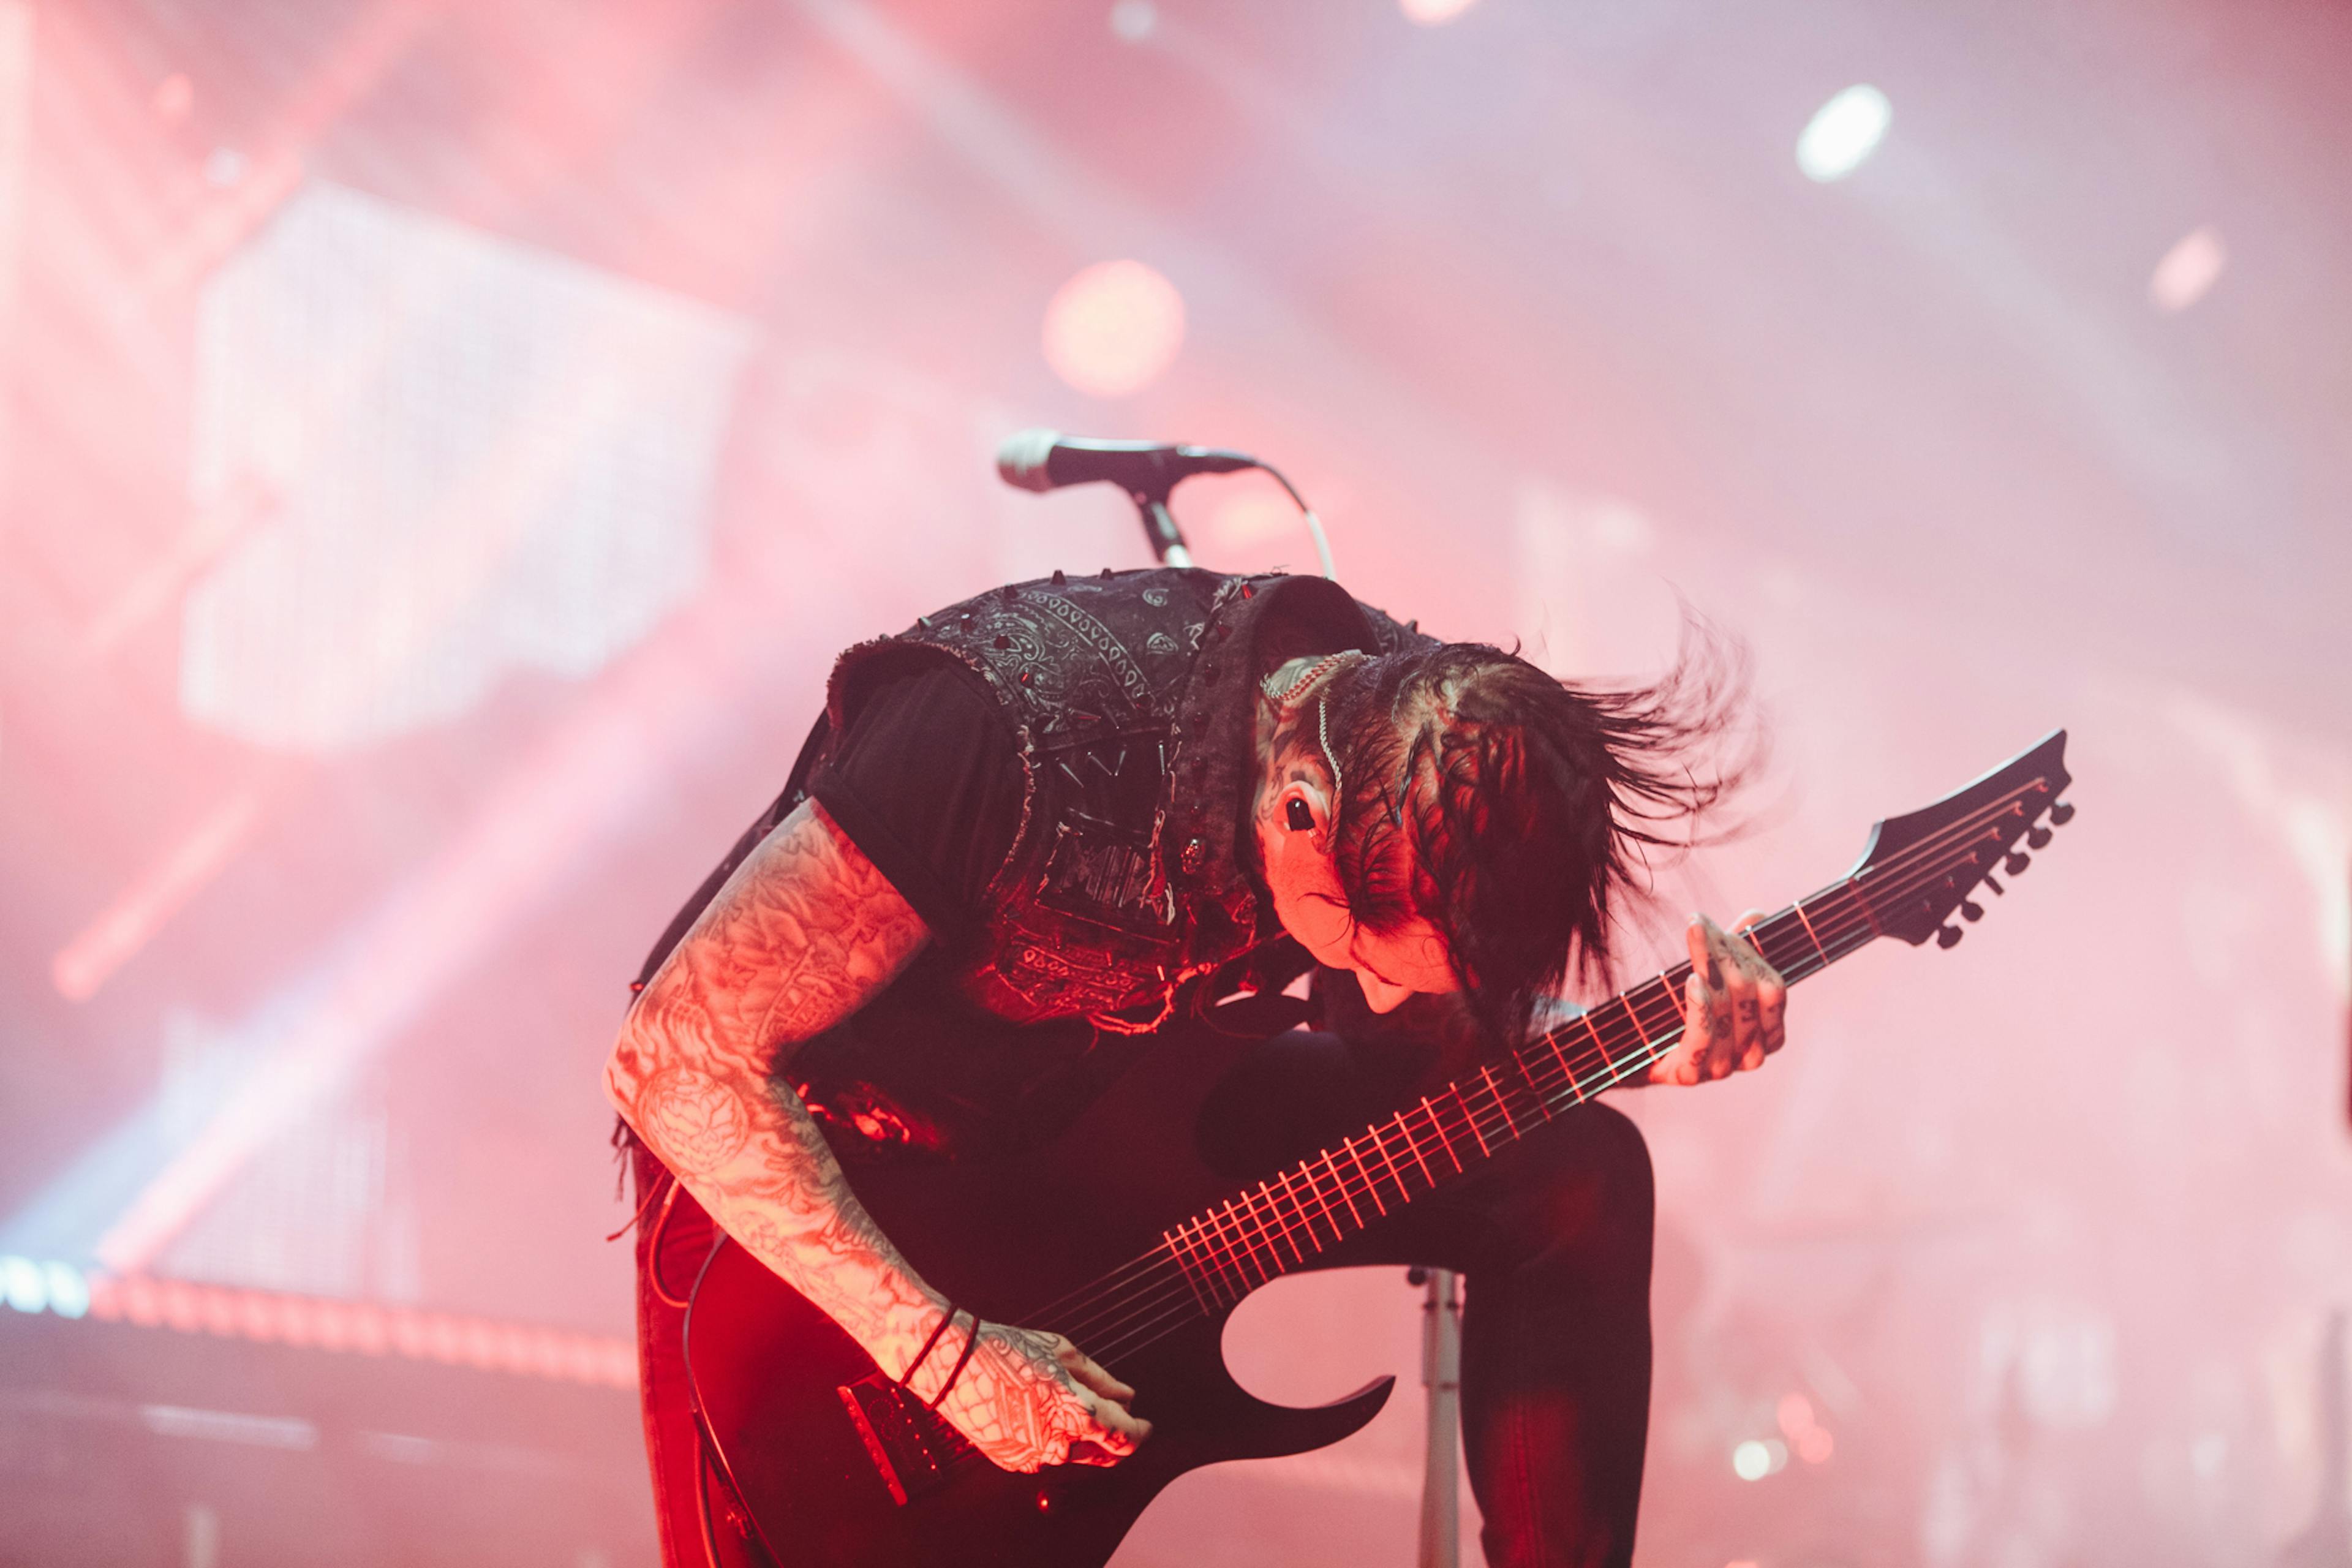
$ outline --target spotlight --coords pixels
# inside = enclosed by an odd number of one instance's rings
[[[1882,140],[1892,120],[1891,104],[1886,96],[1873,85],[1856,84],[1832,97],[1812,117],[1799,138],[1796,159],[1802,173],[1818,183],[1831,183],[1847,176],[1870,156]]]

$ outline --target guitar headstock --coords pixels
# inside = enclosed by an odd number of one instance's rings
[[[2062,729],[2022,754],[1930,806],[1877,823],[1851,879],[1867,904],[1878,931],[1918,945],[1933,937],[1945,948],[1958,943],[1963,930],[1948,921],[1956,912],[1970,922],[1982,917],[1984,908],[1971,896],[1979,886],[2002,893],[2000,875],[2021,875],[2030,864],[2032,853],[2050,844],[2053,829],[2071,820],[2074,808],[2058,798],[2072,781],[2063,763],[2066,733]]]

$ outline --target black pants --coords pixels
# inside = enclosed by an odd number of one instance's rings
[[[1596,1568],[1630,1563],[1643,1471],[1651,1360],[1648,1301],[1654,1197],[1647,1150],[1632,1121],[1599,1104],[1581,1109],[1507,1150],[1457,1187],[1425,1197],[1318,1261],[1322,1267],[1423,1264],[1465,1275],[1462,1388],[1463,1437],[1493,1568]],[[1212,1094],[1201,1121],[1202,1149],[1219,1167],[1259,1176],[1434,1088],[1433,1053],[1351,1045],[1335,1036],[1300,1030],[1275,1036],[1244,1057]],[[677,1306],[714,1240],[710,1223],[689,1195],[653,1196],[638,1247],[641,1368],[648,1445],[667,1568],[704,1568],[706,1530],[720,1563],[756,1562],[719,1485],[701,1486],[700,1454],[687,1401]],[[642,1151],[636,1159],[640,1202],[667,1185],[667,1171]]]

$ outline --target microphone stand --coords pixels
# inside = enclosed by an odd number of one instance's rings
[[[1196,563],[1168,504],[1175,480],[1166,480],[1147,489],[1131,489],[1128,492],[1138,509],[1146,535],[1155,556],[1163,566],[1192,567]]]
[[[1408,1283],[1425,1285],[1423,1380],[1427,1392],[1426,1449],[1417,1568],[1457,1568],[1460,1535],[1456,1452],[1458,1441],[1461,1339],[1459,1275],[1450,1270],[1415,1268],[1408,1271]]]
[[[1460,1276],[1450,1270],[1415,1268],[1408,1272],[1408,1282],[1425,1287],[1423,1379],[1427,1394],[1426,1452],[1417,1561],[1418,1568],[1459,1568],[1459,1517],[1458,1470],[1461,1313]],[[1165,566],[1192,567],[1195,562],[1168,504],[1174,479],[1129,490],[1155,557]],[[1327,579],[1332,574],[1329,552],[1318,521],[1301,500]]]

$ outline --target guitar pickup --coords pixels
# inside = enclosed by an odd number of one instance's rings
[[[977,1451],[954,1427],[897,1384],[877,1373],[836,1389],[848,1417],[896,1504],[901,1507],[946,1485],[953,1464]]]

